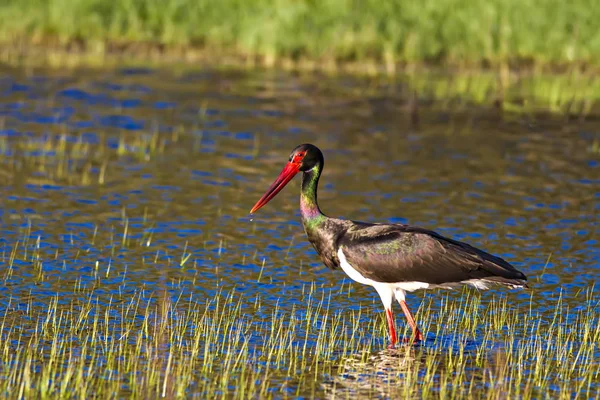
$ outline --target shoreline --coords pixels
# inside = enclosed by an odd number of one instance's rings
[[[169,45],[147,42],[134,42],[122,43],[110,42],[89,44],[83,41],[71,41],[60,44],[55,41],[28,41],[22,39],[12,43],[0,42],[0,62],[9,66],[86,67],[120,65],[144,65],[148,64],[159,66],[178,64],[192,65],[196,63],[217,68],[250,68],[273,69],[296,72],[311,72],[391,77],[400,74],[434,70],[443,70],[450,74],[464,74],[496,72],[500,75],[518,75],[539,74],[560,75],[576,73],[586,76],[593,76],[600,73],[600,65],[582,61],[565,63],[539,62],[528,59],[513,58],[500,62],[492,62],[483,59],[476,62],[456,62],[449,60],[430,62],[394,62],[373,58],[366,58],[360,61],[339,58],[279,57],[269,57],[264,55],[213,49],[207,47],[176,45]]]

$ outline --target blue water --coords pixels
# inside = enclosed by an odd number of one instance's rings
[[[500,116],[492,109],[472,107],[469,117],[424,106],[417,125],[401,102],[405,95],[401,87],[374,95],[357,80],[352,97],[346,94],[341,78],[316,86],[312,80],[288,74],[204,71],[175,74],[157,69],[138,74],[126,69],[96,71],[45,71],[28,74],[6,69],[0,77],[0,231],[0,313],[32,306],[42,309],[55,297],[66,306],[75,298],[88,299],[85,289],[94,288],[98,274],[107,276],[93,294],[101,305],[109,302],[113,294],[138,293],[160,286],[174,298],[206,299],[223,289],[239,291],[250,303],[258,293],[266,304],[277,302],[283,313],[303,308],[303,288],[313,283],[331,295],[340,310],[355,310],[366,305],[380,306],[376,293],[369,288],[351,284],[352,296],[337,294],[348,281],[342,272],[326,270],[306,240],[299,220],[297,180],[252,218],[247,212],[275,178],[295,145],[309,141],[324,150],[326,165],[319,192],[321,208],[329,215],[374,222],[381,221],[417,224],[470,243],[505,258],[529,276],[539,313],[551,312],[558,297],[571,307],[598,307],[598,303],[582,301],[582,290],[600,295],[600,286],[593,286],[600,267],[600,155],[592,149],[600,134],[596,123],[555,118],[543,125]],[[495,296],[511,296],[512,301],[529,301],[530,293],[482,292],[484,304]],[[436,302],[436,293],[410,295],[409,302],[415,309],[423,298]],[[384,347],[386,338],[372,338]]]

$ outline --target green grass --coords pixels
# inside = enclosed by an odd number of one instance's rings
[[[517,307],[502,299],[481,307],[479,295],[465,291],[463,301],[441,294],[443,305],[439,311],[432,311],[431,298],[422,305],[417,315],[425,334],[430,338],[424,347],[401,346],[389,351],[377,338],[385,336],[385,324],[376,306],[350,311],[337,311],[327,298],[328,292],[313,286],[307,288],[301,300],[307,309],[284,311],[258,297],[245,302],[232,292],[219,292],[209,299],[179,298],[174,300],[162,293],[126,295],[100,299],[93,291],[80,292],[66,305],[56,298],[46,307],[35,306],[31,297],[25,312],[6,312],[0,321],[3,336],[0,348],[0,391],[10,398],[89,398],[92,394],[102,398],[132,397],[137,398],[183,398],[194,394],[203,397],[242,398],[312,396],[322,397],[323,392],[334,391],[343,397],[358,393],[371,396],[382,394],[393,397],[506,398],[588,398],[598,394],[597,382],[600,375],[597,356],[600,339],[600,320],[591,309],[571,310],[559,303],[549,321],[526,305]],[[456,332],[461,339],[453,341],[448,338]],[[590,295],[581,294],[581,301],[590,301]]]
[[[551,299],[533,289],[517,299],[518,290],[483,301],[483,295],[471,288],[460,291],[435,291],[429,296],[412,296],[410,302],[421,301],[415,317],[428,342],[419,347],[401,345],[387,350],[387,328],[379,299],[360,303],[349,309],[339,304],[351,303],[356,284],[343,284],[335,289],[308,283],[299,290],[283,285],[277,301],[255,289],[251,295],[215,280],[213,293],[189,289],[204,281],[204,267],[188,260],[188,243],[170,247],[171,272],[167,281],[150,285],[132,285],[140,275],[129,276],[128,264],[150,271],[165,263],[152,256],[152,222],[145,218],[131,225],[126,215],[111,228],[97,226],[89,236],[89,246],[57,248],[55,254],[40,246],[39,228],[31,221],[20,225],[17,242],[5,245],[0,261],[5,266],[0,272],[0,283],[9,290],[15,274],[22,274],[25,267],[33,283],[30,296],[3,296],[3,312],[0,318],[0,393],[7,398],[188,398],[192,396],[218,398],[324,397],[328,393],[344,398],[384,396],[394,398],[429,398],[540,399],[594,398],[600,394],[600,316],[594,286],[569,295],[569,304],[559,295]],[[85,266],[96,260],[92,270],[63,269],[55,290],[57,269],[44,267],[68,258],[68,264]],[[399,312],[396,317],[401,338],[410,336],[410,330]],[[244,285],[259,285],[270,281],[268,270]],[[220,252],[229,248],[226,240],[208,246]],[[177,269],[184,266],[193,272],[177,276]],[[127,262],[111,262],[126,253]],[[88,254],[84,249],[90,246],[98,251]],[[297,305],[288,305],[294,294]]]
[[[204,49],[214,55],[223,53],[260,57],[266,64],[285,59],[297,60],[306,59],[324,63],[341,61],[382,62],[391,68],[398,63],[417,63],[482,64],[532,63],[543,65],[565,65],[573,62],[596,65],[600,62],[600,32],[597,28],[600,11],[593,0],[576,0],[568,2],[557,0],[471,0],[464,2],[453,0],[430,0],[423,2],[400,1],[304,0],[253,1],[233,0],[214,1],[198,0],[126,0],[115,2],[103,0],[5,0],[0,10],[0,40],[6,44],[23,43],[85,44],[88,51],[103,53],[121,45],[130,45],[129,50],[132,54],[141,45]]]
[[[550,299],[531,290],[527,299],[515,299],[516,292],[484,301],[476,290],[434,291],[432,296],[425,296],[415,316],[428,342],[420,347],[400,345],[395,349],[386,349],[386,325],[378,298],[348,310],[338,304],[351,297],[356,285],[346,284],[334,289],[312,284],[304,285],[300,291],[282,289],[282,293],[296,293],[299,306],[280,306],[291,299],[283,295],[276,301],[265,299],[259,291],[244,297],[233,287],[225,289],[216,281],[214,293],[206,298],[201,291],[189,292],[189,286],[202,277],[201,267],[195,265],[196,276],[183,279],[170,278],[168,285],[139,286],[132,293],[126,263],[96,262],[93,271],[63,276],[60,292],[53,296],[32,293],[27,297],[5,297],[0,325],[0,392],[7,398],[165,398],[214,397],[220,398],[323,397],[330,393],[342,398],[385,396],[395,398],[479,398],[564,399],[597,397],[599,393],[600,319],[593,287],[570,295],[569,304],[579,304],[574,310],[560,296]],[[31,222],[21,228],[21,238],[0,256],[0,261],[7,267],[0,272],[0,281],[9,288],[15,264],[31,266],[31,276],[42,288],[47,279],[43,265],[62,259],[61,250],[52,258],[40,245]],[[92,257],[110,259],[126,250],[131,263],[152,240],[143,234],[147,221],[133,229],[125,216],[114,230],[95,230],[89,244],[104,251]],[[71,263],[89,263],[85,250],[70,254]],[[411,334],[400,314],[396,318],[402,338]],[[148,269],[156,263],[141,255],[137,263]],[[115,290],[115,276],[128,291]],[[186,257],[187,245],[181,245],[181,258]],[[219,242],[219,250],[227,248],[227,242]],[[93,275],[92,282],[82,275]]]

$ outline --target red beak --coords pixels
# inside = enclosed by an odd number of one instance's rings
[[[277,178],[269,188],[267,191],[253,207],[250,212],[251,214],[258,210],[266,204],[282,190],[285,186],[299,171],[301,163],[296,163],[288,162]]]

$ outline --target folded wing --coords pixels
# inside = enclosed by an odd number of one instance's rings
[[[500,257],[494,256],[465,243],[446,238],[432,231],[413,226],[397,224],[372,224],[356,223],[343,234],[338,243],[350,265],[365,277],[380,282],[424,282],[438,285],[478,279],[514,286],[525,286],[526,276]]]

